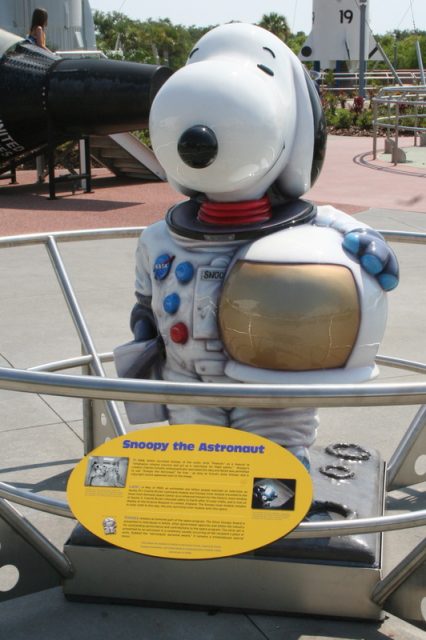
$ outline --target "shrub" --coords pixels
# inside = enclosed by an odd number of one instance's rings
[[[340,108],[336,110],[335,114],[333,114],[328,123],[329,124],[337,129],[346,129],[350,128],[353,122],[352,114],[346,109],[342,109]]]
[[[151,148],[151,142],[150,138],[149,129],[141,129],[143,130],[138,130],[133,132],[133,133],[140,141],[141,142],[150,148]]]
[[[373,112],[365,110],[367,111],[363,111],[357,115],[356,119],[354,124],[361,129],[371,129],[372,127],[372,113]]]
[[[330,114],[334,115],[336,111],[338,100],[336,96],[331,92],[327,92],[322,95],[322,102],[324,111],[327,118]]]
[[[353,102],[352,110],[357,114],[361,114],[363,110],[364,106],[364,98],[361,96],[355,96]]]
[[[348,99],[348,95],[347,94],[343,92],[339,92],[338,97],[338,98],[340,105],[341,108],[345,108]]]

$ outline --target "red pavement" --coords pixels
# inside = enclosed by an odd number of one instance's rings
[[[321,175],[311,191],[306,194],[306,198],[322,204],[333,204],[349,213],[354,213],[372,208],[402,210],[426,213],[426,171],[403,164],[395,166],[389,163],[372,159],[373,139],[368,137],[329,136],[325,163]],[[404,138],[401,143],[401,148],[413,146],[413,138]],[[378,153],[383,153],[384,138],[378,140]],[[424,151],[426,157],[426,147]]]
[[[75,195],[61,187],[56,200],[48,200],[48,185],[35,184],[35,171],[18,171],[18,185],[9,185],[7,180],[0,181],[0,236],[74,229],[143,226],[161,218],[172,204],[184,198],[165,183],[145,183],[117,178],[104,169],[94,169],[93,174],[93,193],[87,194],[78,190]],[[317,183],[305,197],[321,204],[332,204],[349,213],[354,213],[372,208],[381,208],[422,212],[426,213],[426,174],[420,170],[401,165],[397,167],[380,161],[372,162],[372,138],[335,136],[329,136],[325,165]],[[412,140],[402,143],[409,147]]]
[[[56,200],[49,200],[47,184],[34,184],[37,175],[32,171],[18,171],[17,176],[19,185],[7,185],[6,180],[0,187],[0,236],[65,230],[135,226],[143,226],[161,218],[169,207],[179,199],[184,199],[165,183],[144,183],[132,180],[118,179],[105,169],[94,169],[93,174],[93,189],[92,194],[77,190],[74,196],[70,191],[58,190]]]

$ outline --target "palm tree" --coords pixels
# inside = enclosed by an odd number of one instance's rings
[[[262,27],[275,35],[285,42],[290,35],[290,29],[286,17],[277,13],[273,12],[268,14],[264,14],[258,24],[258,26]]]

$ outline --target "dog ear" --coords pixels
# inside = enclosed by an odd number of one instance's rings
[[[325,154],[326,136],[326,123],[318,93],[312,80],[307,72],[296,56],[291,55],[291,62],[295,89],[296,129],[292,147],[286,164],[273,186],[275,193],[279,191],[281,195],[287,199],[298,198],[309,190],[317,178],[321,170]]]
[[[314,122],[314,146],[311,173],[311,188],[321,172],[325,156],[327,133],[326,121],[321,102],[316,86],[305,67],[303,67],[313,114]]]

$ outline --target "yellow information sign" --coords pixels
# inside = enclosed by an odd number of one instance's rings
[[[312,481],[305,467],[291,454],[279,445],[257,435],[229,428],[203,425],[180,425],[144,429],[118,437],[99,446],[81,461],[73,471],[68,482],[67,495],[73,513],[80,523],[99,538],[125,549],[158,557],[190,559],[214,558],[240,554],[268,544],[289,533],[304,517],[312,502]]]

